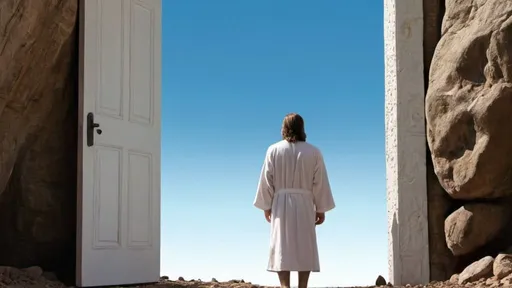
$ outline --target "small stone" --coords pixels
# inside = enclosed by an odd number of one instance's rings
[[[498,279],[502,279],[511,274],[512,274],[512,255],[510,254],[499,254],[496,258],[493,265],[493,273],[497,278]]]
[[[450,277],[449,282],[452,284],[458,284],[459,280],[459,274],[454,274]]]
[[[494,258],[490,256],[487,256],[471,264],[467,267],[466,267],[461,274],[460,272],[458,284],[460,285],[465,284],[476,281],[484,276],[486,278],[492,275],[493,266]]]
[[[496,278],[495,277],[491,277],[491,278],[486,279],[485,284],[486,285],[490,286],[491,285],[496,282]]]
[[[178,279],[178,281],[185,281],[185,279],[184,278],[180,276]]]
[[[218,280],[216,278],[212,278],[211,282],[216,283],[218,283]]]
[[[387,283],[384,277],[380,275],[379,275],[376,280],[375,283],[376,286],[385,286]]]
[[[160,279],[163,280],[169,280],[169,277],[167,276],[161,276]]]

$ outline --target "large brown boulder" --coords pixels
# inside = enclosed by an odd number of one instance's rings
[[[507,204],[500,205],[480,203],[478,204],[467,204],[457,210],[448,216],[445,221],[445,234],[448,247],[454,255],[462,255],[470,253],[490,242],[504,229],[508,223],[510,218],[510,210]]]
[[[40,265],[46,270],[73,269],[76,199],[76,168],[77,84],[77,48],[76,25],[78,0],[1,0],[0,5],[0,232],[0,265],[26,266]]]
[[[496,0],[479,1],[475,0],[447,0],[441,38],[436,48],[430,69],[428,91],[426,97],[427,138],[432,155],[435,171],[444,189],[455,199],[494,198],[512,194],[512,156],[512,138],[510,134],[512,121],[512,1]]]

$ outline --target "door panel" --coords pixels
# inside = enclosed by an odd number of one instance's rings
[[[161,53],[161,0],[81,0],[80,15],[80,114],[79,165],[77,261],[77,285],[82,287],[89,286],[135,284],[158,281],[160,270],[160,153]],[[92,114],[93,121],[88,121],[88,114]],[[92,138],[87,141],[88,130]]]

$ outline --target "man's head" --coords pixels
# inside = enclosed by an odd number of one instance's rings
[[[284,118],[281,131],[283,139],[289,142],[294,143],[298,141],[306,141],[306,136],[304,126],[304,121],[302,117],[298,114],[294,113],[289,113]]]

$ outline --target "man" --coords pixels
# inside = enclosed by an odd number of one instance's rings
[[[325,212],[332,210],[335,206],[323,158],[319,149],[306,142],[303,119],[299,114],[291,113],[284,118],[281,131],[283,140],[272,145],[268,148],[262,169],[254,204],[258,208],[264,211],[264,216],[271,225],[271,231],[270,256],[267,271],[278,272],[281,288],[290,288],[290,271],[298,271],[299,288],[307,288],[310,271],[319,272],[320,268],[315,227],[325,222]]]

